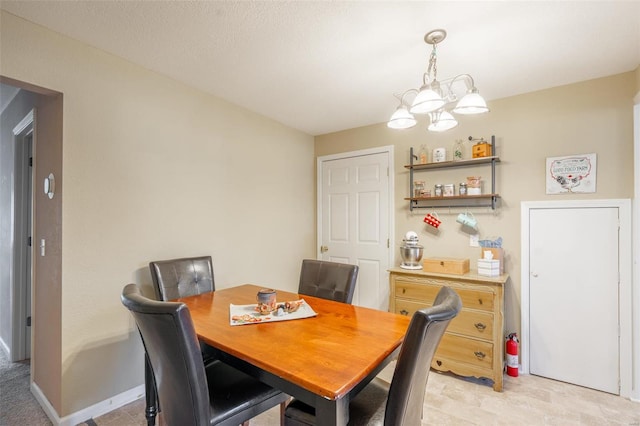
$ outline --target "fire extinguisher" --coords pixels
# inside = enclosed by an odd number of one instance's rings
[[[507,375],[514,377],[518,377],[518,345],[519,341],[516,333],[512,333],[507,336],[506,344],[507,368]]]

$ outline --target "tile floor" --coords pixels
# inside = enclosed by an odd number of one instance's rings
[[[505,375],[504,392],[494,392],[489,381],[462,378],[432,371],[429,378],[425,400],[423,425],[568,425],[617,425],[640,426],[640,403],[598,391],[530,375],[514,378]],[[144,398],[81,425],[116,426],[146,426],[144,416]],[[279,409],[275,408],[251,420],[251,426],[277,426],[279,422]],[[390,380],[393,369],[393,363],[379,375],[386,380]],[[164,426],[160,418],[157,425]]]

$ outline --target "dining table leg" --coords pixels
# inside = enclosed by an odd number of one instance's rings
[[[345,396],[345,397],[335,400],[331,400],[320,396],[316,396],[315,412],[316,414],[316,424],[320,426],[347,426],[349,419],[349,398]]]
[[[155,426],[155,420],[158,412],[157,399],[157,394],[154,375],[147,353],[145,351],[145,393],[146,401],[145,416],[148,426]]]

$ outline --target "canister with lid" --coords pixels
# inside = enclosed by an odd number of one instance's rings
[[[465,183],[460,183],[459,186],[459,195],[462,196],[467,195],[467,184]]]
[[[439,197],[443,196],[443,185],[441,184],[436,184],[434,190],[434,195],[435,197]]]
[[[454,196],[455,194],[455,185],[453,184],[445,184],[444,186],[444,190],[443,195],[446,196]]]
[[[470,176],[468,177],[467,178],[467,183],[468,189],[467,194],[470,195],[480,195],[482,194],[481,185],[481,177],[479,176]]]
[[[425,182],[423,181],[415,181],[414,184],[414,197],[421,197],[423,196],[423,192],[425,188]]]

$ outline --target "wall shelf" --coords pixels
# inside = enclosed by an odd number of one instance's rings
[[[500,158],[496,156],[489,157],[484,157],[465,160],[453,161],[449,161],[436,163],[418,164],[411,164],[403,166],[408,169],[418,170],[433,169],[450,168],[454,168],[468,166],[473,166],[477,165],[490,163],[495,162],[500,162]]]
[[[490,207],[495,210],[497,201],[501,197],[496,193],[495,180],[495,167],[496,163],[500,162],[500,158],[496,156],[482,157],[464,160],[422,164],[413,164],[414,158],[413,148],[410,148],[410,164],[403,166],[409,170],[410,178],[410,194],[414,194],[414,173],[416,172],[452,168],[458,168],[470,166],[489,165],[491,169],[491,184],[490,193],[478,195],[463,195],[432,197],[409,197],[405,198],[409,203],[410,210],[424,208],[476,207]],[[492,134],[491,139],[492,154],[496,154],[495,145],[495,136]]]

